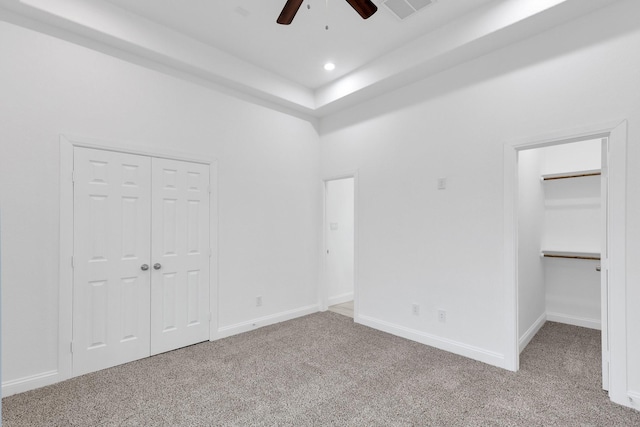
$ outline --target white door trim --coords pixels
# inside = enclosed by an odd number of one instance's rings
[[[320,252],[321,260],[320,258],[321,271],[318,290],[318,305],[320,311],[326,311],[328,307],[328,291],[326,254],[327,246],[327,218],[326,214],[327,202],[327,182],[350,178],[354,178],[354,279],[354,290],[353,294],[354,306],[354,321],[360,324],[358,299],[359,291],[358,267],[359,251],[358,246],[359,236],[359,202],[358,191],[359,183],[358,170],[328,175],[322,179],[323,199],[322,224],[322,246]]]
[[[216,162],[216,159],[208,156],[202,156],[178,151],[159,148],[152,148],[125,141],[115,141],[75,135],[69,133],[60,135],[60,142],[65,141],[75,147],[83,147],[108,151],[114,151],[129,154],[143,155],[145,156],[205,164],[211,164]]]
[[[608,219],[609,231],[609,252],[616,255],[612,261],[609,279],[610,292],[609,311],[618,313],[610,318],[609,331],[626,331],[626,307],[624,303],[626,290],[626,139],[614,141],[610,136],[613,130],[620,126],[626,126],[626,121],[614,121],[597,125],[588,126],[578,129],[557,132],[506,143],[504,149],[504,276],[506,303],[506,329],[505,368],[514,371],[519,369],[517,251],[518,244],[517,237],[517,155],[520,150],[605,137],[609,138],[609,208],[610,215]],[[622,332],[611,340],[610,351],[611,360],[610,395],[615,402],[614,396],[618,393],[626,395],[626,338]]]
[[[608,148],[609,170],[608,177],[609,181],[608,196],[608,260],[609,307],[608,311],[609,333],[609,395],[612,401],[619,404],[632,407],[628,398],[627,323],[626,272],[626,241],[627,159],[628,123],[625,119],[612,130]],[[618,137],[613,137],[615,132]]]
[[[217,253],[218,223],[217,160],[206,156],[199,156],[168,150],[145,147],[126,142],[110,141],[87,137],[64,134],[59,137],[60,151],[60,183],[59,288],[58,375],[54,382],[72,378],[72,351],[71,347],[73,322],[72,310],[73,292],[73,271],[72,267],[74,222],[73,213],[73,155],[75,147],[81,147],[185,161],[210,165],[210,240],[211,244],[210,261],[210,340],[215,339],[218,326],[218,260]]]

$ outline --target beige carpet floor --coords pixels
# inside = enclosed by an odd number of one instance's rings
[[[522,354],[521,371],[513,373],[355,324],[350,318],[326,311],[211,343],[200,344],[69,380],[58,384],[3,399],[2,425],[6,427],[19,426],[640,426],[640,413],[611,403],[600,387],[599,332],[555,323],[547,323]]]

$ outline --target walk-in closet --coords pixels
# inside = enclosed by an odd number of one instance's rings
[[[547,320],[595,329],[602,329],[602,282],[600,270],[602,252],[606,245],[606,185],[602,165],[606,163],[606,139],[597,138],[589,140],[573,142],[520,151],[518,161],[518,301],[520,350],[522,351]]]

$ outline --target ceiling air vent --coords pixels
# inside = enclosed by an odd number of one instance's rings
[[[434,3],[436,0],[387,0],[383,3],[390,11],[400,19],[406,19],[407,17],[412,15],[421,9]]]

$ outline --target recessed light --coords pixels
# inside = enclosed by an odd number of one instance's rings
[[[329,62],[324,65],[324,69],[327,71],[331,71],[335,69],[335,64],[330,62]]]

